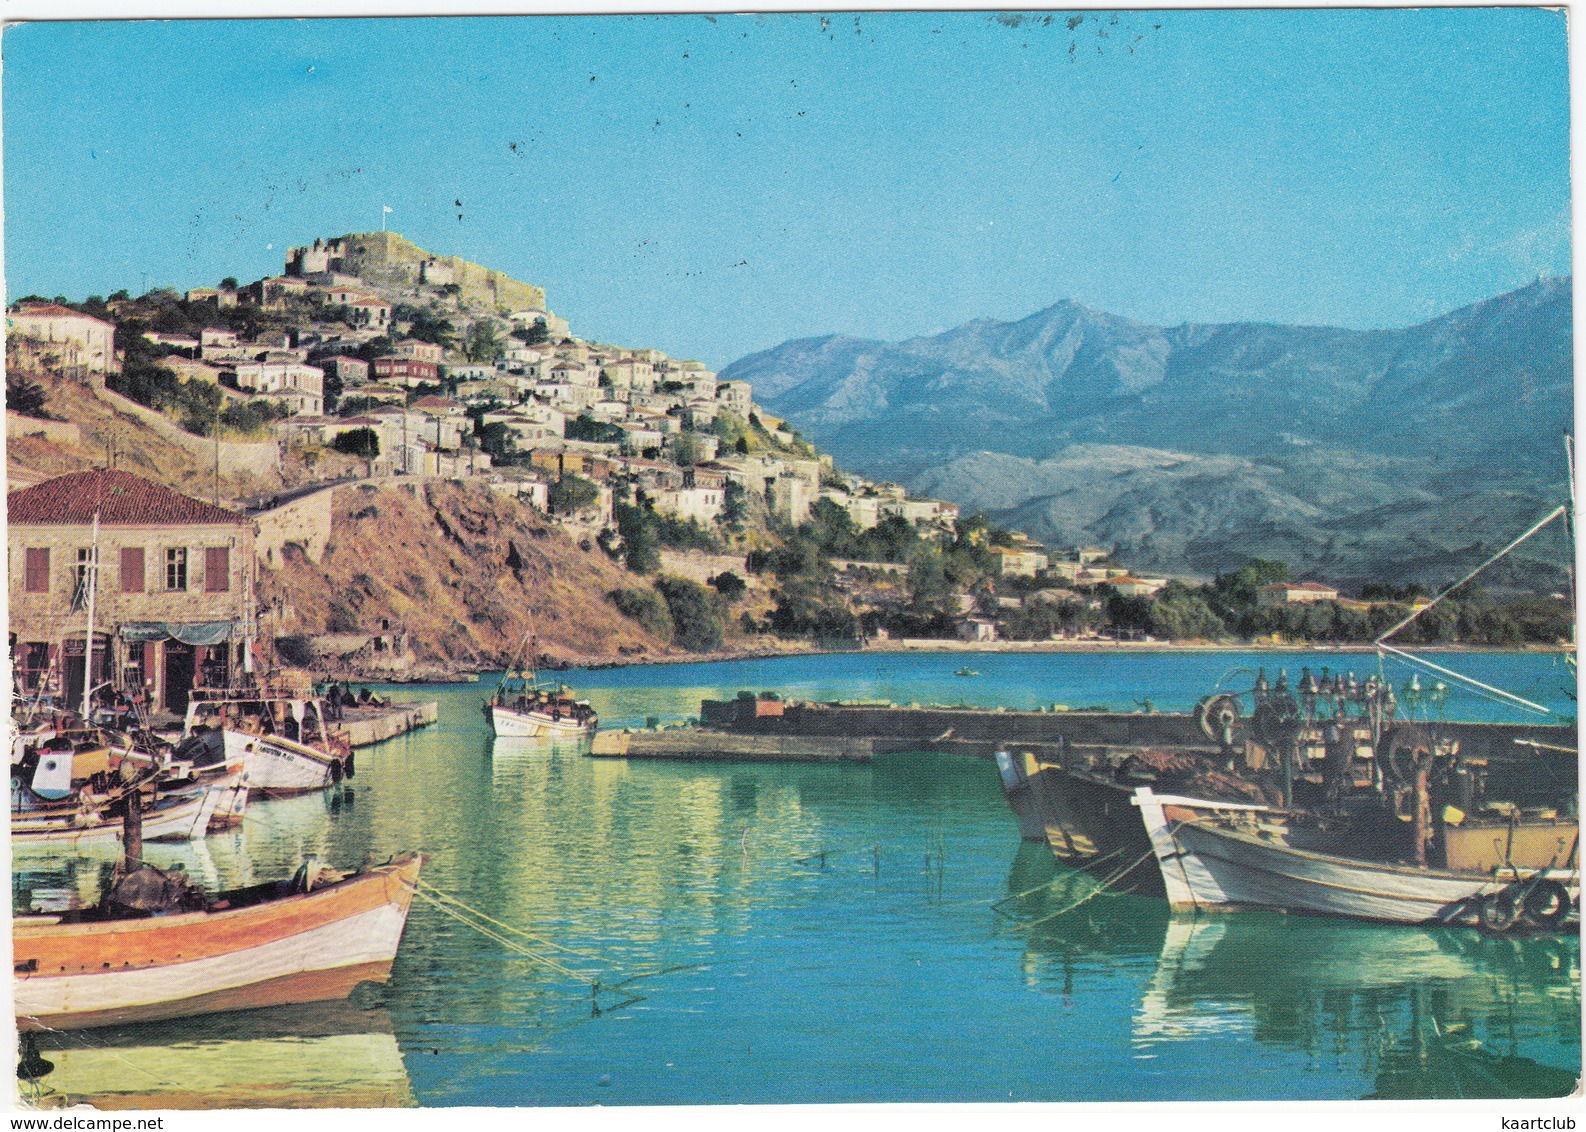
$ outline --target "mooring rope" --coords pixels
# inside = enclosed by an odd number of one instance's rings
[[[415,883],[438,899],[454,905],[466,912],[479,918],[497,927],[553,949],[600,962],[607,962],[603,957],[593,953],[578,950],[535,935],[513,925],[497,920],[478,909],[470,906],[455,896],[419,878]]]
[[[428,901],[445,914],[517,954],[558,971],[582,982],[588,982],[598,988],[599,982],[587,975],[565,966],[548,957],[533,951],[488,928],[473,922],[441,900],[415,888],[415,895]]]

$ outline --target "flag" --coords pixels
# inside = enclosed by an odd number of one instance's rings
[[[390,213],[394,210],[389,206],[383,206],[383,213]]]

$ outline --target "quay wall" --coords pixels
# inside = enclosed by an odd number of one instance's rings
[[[887,740],[886,749],[895,749],[903,741],[967,750],[982,744],[1087,744],[1117,746],[1206,746],[1209,742],[1190,714],[1164,713],[1038,712],[835,704],[787,703],[779,714],[755,714],[738,706],[754,701],[705,701],[700,719],[704,725],[750,734],[820,736]],[[1540,775],[1576,777],[1576,727],[1572,724],[1536,724],[1445,721],[1412,724],[1437,738],[1457,741],[1463,758],[1535,768]],[[1519,740],[1565,748],[1562,752],[1529,746]]]

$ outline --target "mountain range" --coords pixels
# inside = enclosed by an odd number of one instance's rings
[[[835,336],[794,340],[728,365],[719,376],[753,382],[757,401],[795,424],[842,466],[980,511],[1055,545],[1108,545],[1132,567],[1201,576],[1236,567],[1250,557],[1279,558],[1303,575],[1342,584],[1367,580],[1436,583],[1459,576],[1568,496],[1564,434],[1573,428],[1571,279],[1559,277],[1533,284],[1407,328],[1369,331],[1245,323],[1157,327],[1063,301],[1018,321],[977,320],[941,334],[892,343]],[[1507,566],[1510,581],[1556,586],[1567,551],[1562,537],[1529,545]]]

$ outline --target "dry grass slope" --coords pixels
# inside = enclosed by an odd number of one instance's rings
[[[421,664],[459,668],[500,666],[509,660],[526,630],[535,629],[541,652],[555,659],[582,662],[666,655],[668,646],[616,611],[604,595],[636,580],[598,552],[588,553],[526,506],[483,487],[436,481],[382,486],[366,485],[338,491],[332,540],[320,564],[293,553],[280,572],[262,571],[260,601],[285,600],[296,615],[284,630],[303,633],[368,631],[386,617],[410,632]]]

